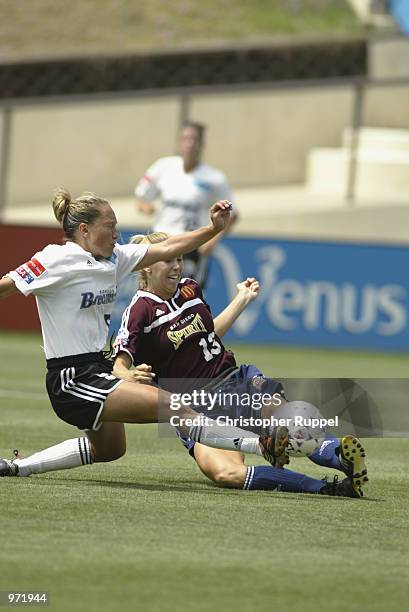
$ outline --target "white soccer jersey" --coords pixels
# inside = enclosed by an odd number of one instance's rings
[[[135,188],[135,195],[148,201],[153,201],[160,197],[162,206],[153,227],[154,231],[161,231],[175,234],[192,230],[209,223],[209,209],[217,200],[226,199],[232,201],[232,196],[224,174],[220,171],[202,163],[189,172],[185,172],[182,159],[179,155],[159,159],[151,166]]]
[[[33,294],[36,298],[43,336],[45,354],[47,359],[101,351],[106,341],[113,304],[116,297],[117,284],[132,271],[145,255],[148,245],[116,245],[110,259],[97,260],[76,243],[68,242],[64,245],[49,245],[35,255],[28,261],[7,275],[15,282],[16,286],[25,296]]]

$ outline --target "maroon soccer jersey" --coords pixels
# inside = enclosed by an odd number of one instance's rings
[[[150,292],[141,290],[137,292],[123,315],[121,325],[115,344],[115,353],[126,351],[130,356],[134,365],[144,363],[151,365],[158,378],[214,378],[228,368],[236,365],[233,353],[225,349],[219,337],[215,334],[213,320],[210,308],[204,300],[201,288],[193,279],[184,278],[180,281],[177,290],[172,298],[165,300]]]

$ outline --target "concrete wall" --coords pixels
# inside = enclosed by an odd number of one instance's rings
[[[373,39],[368,47],[368,62],[369,76],[373,78],[378,78],[409,77],[409,41],[406,37],[400,36],[392,36],[394,37],[383,39]]]
[[[136,181],[150,163],[159,155],[165,155],[173,151],[179,118],[179,106],[176,98],[158,98],[148,100],[120,101],[39,106],[19,109],[13,113],[8,202],[15,205],[40,201],[49,201],[51,193],[55,187],[66,186],[75,194],[87,190],[110,196],[132,193]]]
[[[299,89],[270,92],[197,96],[192,99],[191,116],[201,120],[209,125],[209,138],[207,156],[214,164],[224,169],[235,186],[242,187],[289,183],[299,183],[304,181],[307,153],[312,146],[337,144],[344,127],[350,124],[352,104],[352,91],[349,87],[328,89]]]
[[[366,96],[365,105],[364,123],[368,126],[400,128],[409,128],[409,85],[403,86],[371,87]],[[373,39],[368,46],[368,77],[375,79],[409,78],[409,40],[402,36],[393,36],[389,38]]]
[[[409,129],[409,84],[405,86],[372,87],[368,89],[365,98],[363,120],[364,125],[372,127],[399,128]]]
[[[54,188],[66,185],[74,195],[88,189],[109,197],[131,196],[136,181],[157,157],[172,154],[175,149],[175,137],[180,117],[180,99],[176,97],[82,102],[16,108],[13,113],[7,200],[9,206],[49,202]],[[189,107],[190,117],[208,124],[206,161],[224,170],[233,186],[244,187],[275,185],[304,182],[308,150],[317,146],[339,146],[343,129],[351,123],[354,94],[353,87],[345,87],[289,89],[259,92],[230,93],[192,96]],[[367,94],[365,105],[364,124],[377,126],[408,127],[409,87],[375,89]]]

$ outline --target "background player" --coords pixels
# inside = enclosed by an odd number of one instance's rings
[[[151,216],[155,211],[154,200],[161,198],[161,208],[153,224],[153,231],[166,232],[170,234],[176,234],[195,229],[203,225],[208,217],[208,210],[215,200],[233,200],[224,173],[202,162],[205,128],[201,123],[187,122],[181,128],[178,141],[179,155],[161,158],[151,165],[136,186],[135,191],[138,210]],[[217,243],[225,232],[229,230],[236,217],[236,213],[233,213],[225,229],[215,238],[185,256],[184,261],[186,275],[194,279],[204,288],[207,276],[208,258]]]
[[[123,316],[116,343],[115,375],[129,381],[151,382],[154,377],[160,385],[169,385],[171,379],[215,379],[216,387],[233,392],[258,393],[283,394],[282,384],[277,381],[266,379],[255,365],[243,365],[238,368],[232,353],[224,348],[221,338],[248,304],[258,296],[259,284],[254,278],[250,278],[238,285],[238,294],[224,311],[213,320],[210,309],[204,300],[201,289],[193,279],[181,278],[183,262],[181,257],[159,262],[140,270],[140,287]],[[243,454],[207,447],[188,438],[180,438],[204,474],[219,485],[232,488],[282,490],[296,492],[328,492],[322,481],[301,474],[271,466],[245,466]],[[321,453],[317,452],[312,459],[318,464],[344,471],[348,477],[334,489],[339,495],[362,496],[363,459],[347,460],[343,446],[335,437],[331,437],[326,443]],[[144,237],[134,237],[133,242],[141,244],[157,244],[169,237],[164,233],[157,233]],[[236,415],[261,417],[248,405],[236,407]],[[260,415],[267,419],[271,414],[271,407],[264,406]],[[359,441],[354,437],[353,445],[362,448]],[[137,370],[130,370],[131,365],[142,364]],[[360,477],[352,478],[359,471]],[[337,454],[340,446],[341,458]]]

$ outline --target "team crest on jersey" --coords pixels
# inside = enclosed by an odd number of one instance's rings
[[[186,299],[194,297],[195,293],[194,288],[188,285],[183,287],[182,287],[180,291],[181,295]]]

